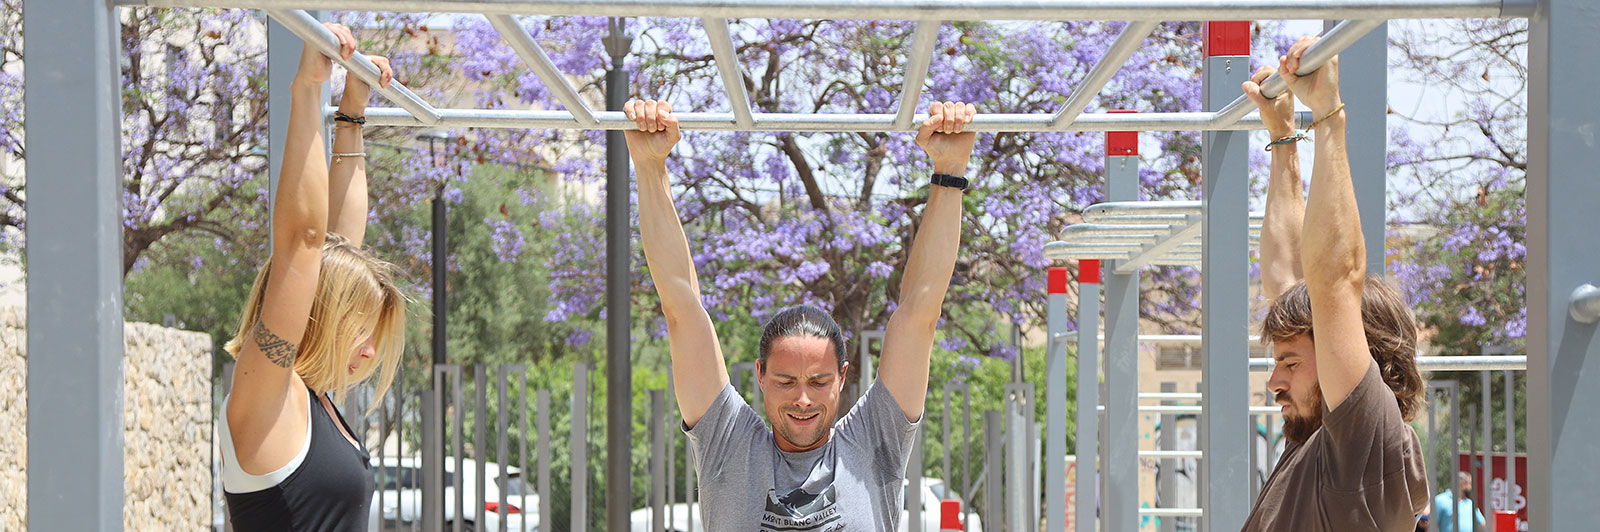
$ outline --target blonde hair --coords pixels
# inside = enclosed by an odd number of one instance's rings
[[[404,345],[406,299],[395,283],[395,267],[339,235],[329,232],[324,245],[316,290],[307,327],[293,362],[293,369],[313,391],[333,392],[336,401],[341,401],[351,388],[377,374],[374,400],[368,409],[369,414],[381,403],[397,371]],[[261,269],[252,287],[236,334],[223,348],[236,358],[259,319],[271,263],[270,259]],[[372,363],[363,363],[352,376],[347,370],[349,355],[370,338],[375,352]]]

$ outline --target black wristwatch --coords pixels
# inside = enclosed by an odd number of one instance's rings
[[[969,187],[969,181],[967,178],[940,173],[934,173],[931,180],[931,184],[937,186],[943,186],[953,188],[964,191]]]

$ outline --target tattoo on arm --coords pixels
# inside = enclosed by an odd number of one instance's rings
[[[255,342],[269,360],[274,364],[283,368],[288,368],[292,366],[299,346],[284,339],[267,329],[263,321],[258,321],[254,331]]]

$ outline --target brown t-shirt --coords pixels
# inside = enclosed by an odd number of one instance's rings
[[[1426,507],[1429,495],[1423,457],[1417,433],[1403,420],[1394,394],[1382,380],[1375,360],[1359,383],[1334,412],[1323,406],[1324,422],[1302,445],[1289,444],[1262,490],[1253,510],[1242,530],[1246,531],[1413,531],[1416,515]]]

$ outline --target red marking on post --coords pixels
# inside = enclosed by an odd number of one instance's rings
[[[1139,140],[1137,131],[1112,131],[1106,133],[1106,156],[1127,156],[1138,155],[1138,148]],[[1137,110],[1110,110],[1109,113],[1137,113]]]
[[[1501,531],[1513,531],[1517,530],[1517,513],[1514,511],[1494,511],[1494,530]]]
[[[1204,23],[1203,36],[1203,52],[1206,57],[1221,56],[1248,56],[1250,52],[1250,21],[1210,21]]]
[[[1068,284],[1069,280],[1068,269],[1064,267],[1052,267],[1047,270],[1047,294],[1064,294],[1068,293]]]
[[[1101,280],[1100,260],[1079,260],[1079,280],[1080,284],[1086,283],[1099,284]]]
[[[940,524],[939,528],[941,532],[948,531],[960,531],[965,530],[964,526],[961,522],[961,504],[959,500],[940,500]]]

